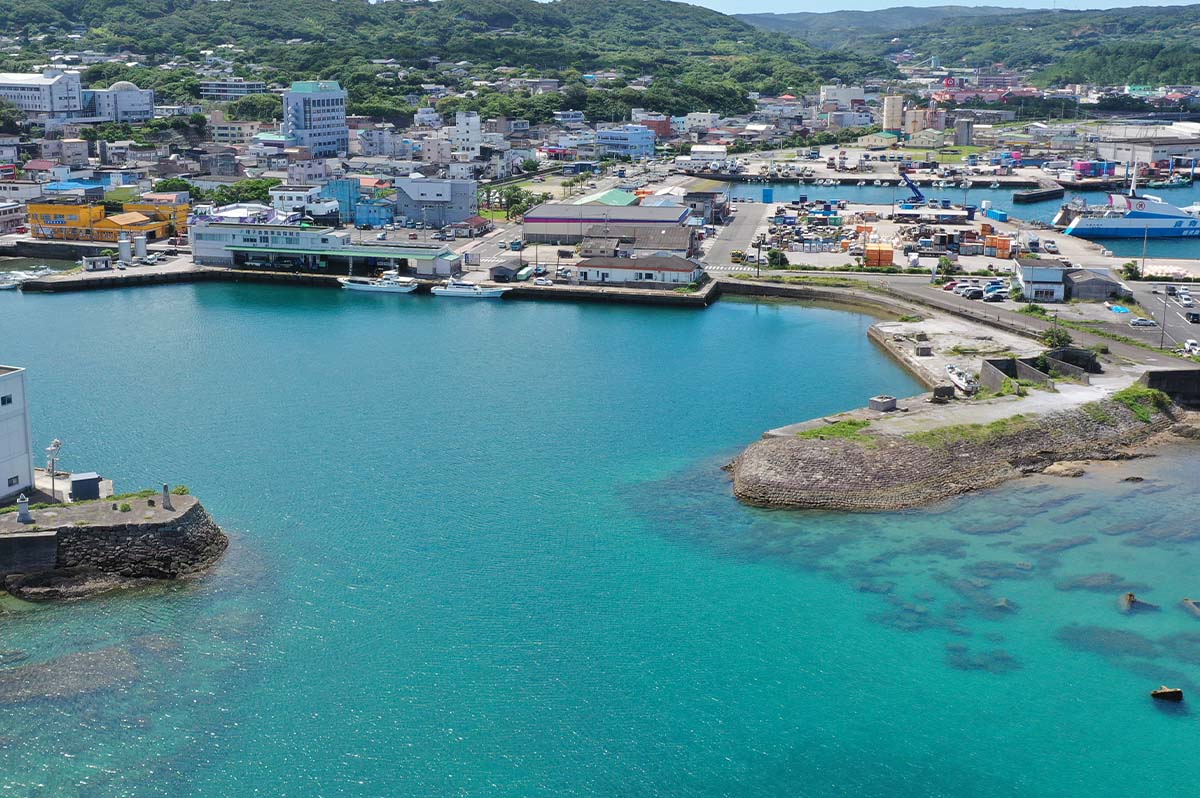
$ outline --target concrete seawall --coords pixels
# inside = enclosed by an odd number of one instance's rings
[[[20,524],[15,513],[0,514],[0,574],[6,591],[25,599],[50,599],[79,598],[105,590],[149,580],[173,580],[198,574],[219,560],[229,541],[199,501],[192,496],[172,496],[172,510],[162,507],[161,497],[118,499],[63,505],[32,511],[33,523]]]

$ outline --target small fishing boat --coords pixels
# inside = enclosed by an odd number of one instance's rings
[[[1189,598],[1184,598],[1181,603],[1185,609],[1196,617],[1200,617],[1200,601]]]
[[[1001,185],[998,181],[994,181],[990,184],[989,188],[993,189],[998,189],[1002,186]]]
[[[1152,180],[1147,183],[1147,187],[1154,188],[1173,188],[1189,186],[1192,182],[1189,178],[1179,173],[1174,173],[1166,180]]]
[[[1164,685],[1150,692],[1153,699],[1174,702],[1179,702],[1183,701],[1183,690],[1180,688],[1171,688]]]
[[[947,375],[951,382],[961,391],[965,394],[970,395],[977,393],[979,389],[979,385],[976,379],[959,366],[952,364],[947,364],[946,369]]]
[[[383,293],[411,293],[419,287],[419,283],[413,278],[400,276],[394,271],[387,271],[377,278],[359,277],[338,278],[338,282],[347,290]]]
[[[506,287],[483,287],[465,280],[452,279],[446,281],[441,285],[432,288],[432,293],[438,296],[447,296],[477,298],[496,298],[513,289]]]
[[[1119,598],[1119,606],[1122,612],[1127,613],[1131,613],[1141,611],[1156,611],[1161,608],[1157,605],[1143,600],[1139,598],[1132,592],[1128,592]]]
[[[2,282],[0,285],[0,290],[12,290],[18,288],[19,284],[18,282]]]
[[[866,185],[865,181],[860,180],[859,182],[858,180],[857,186],[862,187]],[[878,181],[876,181],[876,185],[878,185]]]
[[[873,182],[875,186],[882,186],[883,184],[882,180],[877,179]]]

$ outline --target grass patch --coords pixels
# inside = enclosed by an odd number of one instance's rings
[[[931,447],[938,447],[960,442],[985,443],[996,438],[1020,432],[1033,426],[1033,422],[1022,415],[1018,414],[985,424],[968,424],[952,425],[924,431],[912,433],[906,436],[909,440],[920,445]]]
[[[919,314],[907,314],[899,317],[898,321],[903,322],[920,322],[924,320],[923,316]]]
[[[1048,311],[1042,306],[1035,303],[1029,303],[1020,308],[1017,312],[1025,314],[1044,318],[1049,316]]]
[[[1086,416],[1097,423],[1104,425],[1109,425],[1113,424],[1115,420],[1101,402],[1091,402],[1082,405],[1080,409]]]
[[[863,434],[863,430],[871,425],[869,420],[845,419],[831,423],[819,428],[797,432],[796,437],[802,439],[840,439],[852,441],[866,445],[874,445],[875,441],[872,436]]]
[[[773,275],[765,275],[757,278],[753,274],[739,272],[730,275],[736,279],[796,285],[857,288],[871,290],[873,286],[865,281],[849,277],[798,275],[791,276]]]
[[[119,506],[119,511],[123,513],[132,512],[132,505],[128,503],[121,503]]]
[[[1171,404],[1171,400],[1164,392],[1135,384],[1113,394],[1112,400],[1127,407],[1141,422],[1148,423],[1152,420],[1155,413],[1167,409]]]
[[[31,504],[29,508],[31,511],[56,507],[65,507],[100,502],[119,502],[125,500],[145,499],[159,495],[160,491],[153,489],[146,489],[141,491],[126,493],[98,499],[89,499],[73,502],[69,504],[47,503],[39,503]],[[16,504],[0,508],[0,514],[12,513],[17,511]],[[178,486],[172,492],[178,495],[187,495],[188,489],[184,486]],[[181,487],[183,492],[178,492]]]

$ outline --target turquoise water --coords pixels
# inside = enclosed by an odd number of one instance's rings
[[[1184,451],[1126,467],[1152,479],[1133,485],[1107,467],[1076,481],[1026,480],[1003,489],[909,513],[848,516],[754,510],[733,502],[721,464],[767,427],[852,406],[877,392],[912,393],[918,386],[865,340],[869,318],[822,308],[723,301],[703,312],[514,302],[465,302],[251,286],[201,285],[52,296],[0,295],[1,360],[29,366],[37,441],[61,437],[66,468],[98,468],[126,490],[163,481],[188,483],[234,538],[227,558],[203,581],[0,615],[0,650],[25,650],[31,662],[105,649],[122,678],[109,690],[0,706],[0,793],[27,796],[742,796],[1187,795],[1197,718],[1151,704],[1146,692],[1163,681],[1195,691],[1200,622],[1173,605],[1196,590],[1196,535],[1188,523],[1200,460]],[[1129,586],[1165,606],[1162,612],[1126,618],[1116,611],[1116,595]],[[1116,573],[1102,590],[1070,589],[1077,576]]]
[[[1005,211],[1022,220],[1051,223],[1062,204],[1078,197],[1085,199],[1090,204],[1102,204],[1106,201],[1104,192],[1067,192],[1065,198],[1018,205],[1012,201],[1013,189],[972,188],[965,191],[957,188],[943,189],[919,186],[927,198],[946,198],[958,205],[970,204],[978,206],[984,201],[990,201],[994,208]],[[911,192],[905,187],[866,186],[848,185],[830,187],[792,183],[745,184],[734,184],[731,195],[735,197],[749,197],[761,202],[763,188],[773,188],[773,202],[788,202],[804,194],[811,200],[818,198],[887,205],[907,199]],[[1181,239],[1152,239],[1146,242],[1149,257],[1168,258],[1200,258],[1200,241]],[[1187,206],[1200,203],[1200,183],[1187,187],[1143,191],[1178,206]],[[1098,242],[1119,256],[1134,257],[1142,255],[1143,241],[1139,239],[1114,239]]]

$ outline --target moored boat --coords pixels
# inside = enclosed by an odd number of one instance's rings
[[[15,282],[0,282],[0,290],[12,290],[18,288],[19,283],[14,281]]]
[[[1183,598],[1181,603],[1185,609],[1196,617],[1200,617],[1200,601],[1189,598]]]
[[[411,293],[419,287],[419,283],[413,278],[400,276],[395,271],[385,272],[378,278],[356,277],[337,278],[344,289],[356,291],[384,293]]]
[[[483,287],[465,280],[453,279],[445,281],[442,285],[432,287],[432,293],[439,296],[447,296],[481,298],[496,298],[513,289],[506,287]]]

